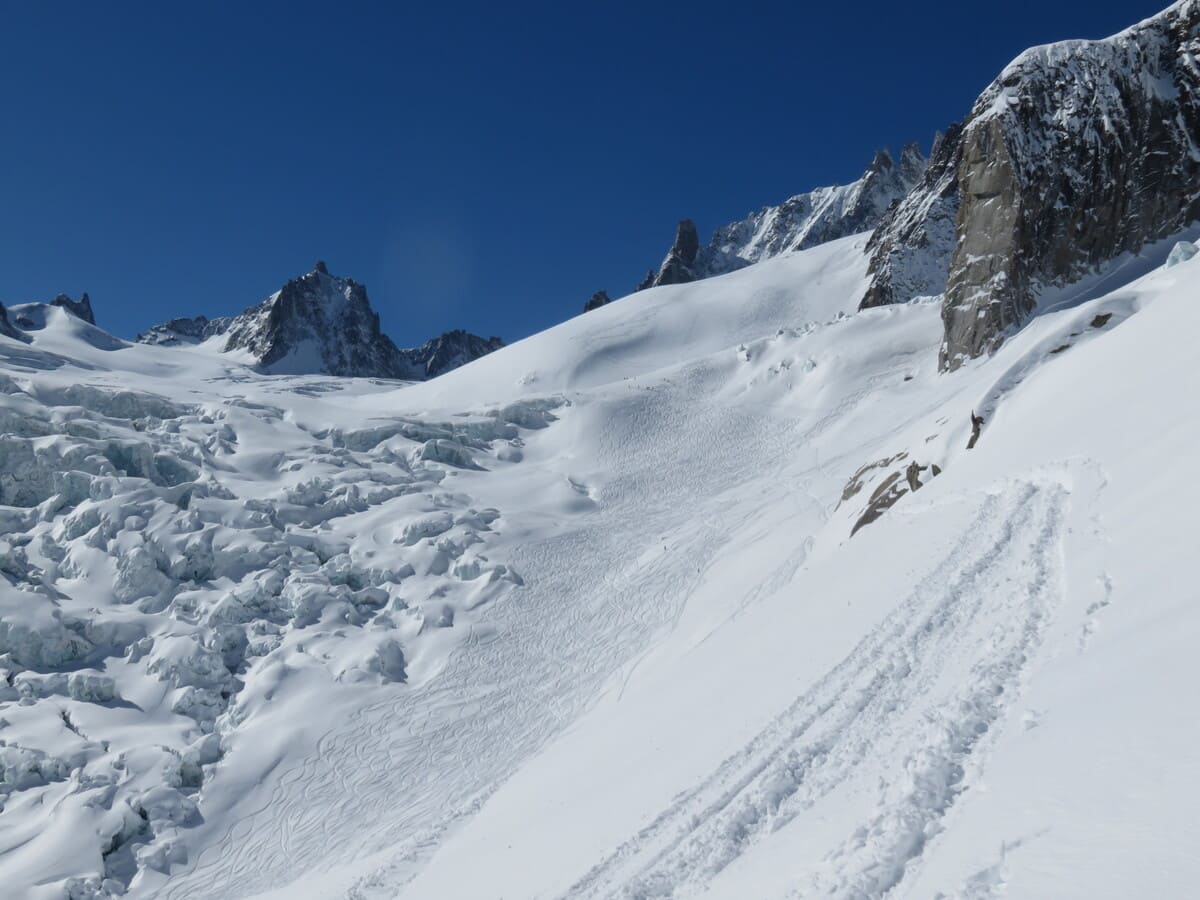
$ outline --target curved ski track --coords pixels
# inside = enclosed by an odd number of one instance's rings
[[[939,566],[834,668],[748,744],[581,879],[563,896],[573,898],[621,897],[630,900],[697,895],[757,843],[804,814],[819,815],[835,790],[845,787],[878,795],[873,814],[829,847],[797,846],[795,855],[808,867],[807,882],[795,885],[796,897],[880,898],[901,885],[961,793],[1015,697],[1062,587],[1061,543],[1067,491],[1059,485],[1023,483],[986,497],[974,520]]]

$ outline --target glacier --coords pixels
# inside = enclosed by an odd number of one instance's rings
[[[58,307],[44,307],[26,342],[0,337],[5,458],[0,707],[0,882],[36,897],[652,897],[1185,895],[1194,878],[1195,724],[1175,700],[1196,676],[1190,646],[1200,621],[1189,598],[1192,418],[1195,261],[1162,241],[1091,293],[1059,299],[989,357],[939,375],[940,307],[933,300],[858,310],[869,264],[864,233],[700,281],[640,291],[427,382],[267,374],[199,349],[122,343]],[[915,462],[918,485],[850,537],[872,495]],[[976,447],[967,451],[973,416],[984,420]]]

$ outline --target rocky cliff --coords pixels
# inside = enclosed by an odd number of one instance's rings
[[[945,339],[939,359],[943,370],[993,349],[1035,309],[1041,291],[1070,284],[1107,261],[1177,231],[1200,217],[1200,0],[1183,0],[1156,16],[1105,40],[1064,42],[1031,49],[1011,63],[977,100],[961,129],[949,131],[921,182],[884,221],[871,240],[871,284],[862,303],[871,306],[944,291]]]
[[[220,317],[213,320],[201,315],[196,317],[177,318],[152,327],[135,338],[138,342],[168,346],[183,344],[195,344],[225,333],[233,321],[232,317]]]
[[[656,273],[647,276],[639,288],[688,282],[729,272],[762,260],[875,228],[889,208],[918,184],[928,164],[916,144],[906,146],[898,162],[885,150],[879,151],[861,178],[848,185],[825,187],[791,197],[779,205],[766,207],[739,221],[718,228],[706,246],[701,247],[695,224],[690,220],[680,221],[673,245]]]
[[[210,319],[204,316],[174,319],[151,328],[136,337],[142,343],[165,345],[195,344],[221,337],[219,351],[235,355],[271,374],[325,374],[354,377],[374,377],[420,380],[435,377],[504,346],[500,337],[483,338],[461,330],[450,331],[415,348],[401,349],[380,329],[379,318],[371,306],[364,286],[350,278],[332,276],[323,262],[318,262],[309,273],[289,281],[276,293],[235,317]]]
[[[418,347],[399,351],[406,364],[409,374],[405,377],[423,380],[436,377],[503,347],[504,341],[498,337],[484,338],[459,329],[446,332]]]

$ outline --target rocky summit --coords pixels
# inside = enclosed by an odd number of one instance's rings
[[[278,374],[297,374],[320,372],[331,375],[400,378],[409,377],[409,367],[396,346],[380,329],[379,318],[369,304],[365,287],[352,279],[330,275],[323,262],[318,262],[310,273],[289,281],[275,294],[233,319],[225,333],[224,353],[240,352],[266,371]]]
[[[353,279],[331,275],[325,263],[318,261],[309,273],[289,281],[277,292],[235,317],[210,318],[203,316],[177,318],[155,326],[138,335],[137,342],[167,346],[196,345],[217,339],[213,349],[249,363],[268,374],[308,374],[424,380],[442,374],[505,345],[499,337],[483,338],[461,330],[449,331],[415,348],[401,349],[381,330],[378,315],[370,305],[365,287]]]

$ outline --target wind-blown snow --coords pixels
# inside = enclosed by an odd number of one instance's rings
[[[1196,880],[1197,725],[1186,712],[1198,631],[1188,512],[1200,500],[1193,472],[1197,260],[1186,255],[1099,296],[1056,303],[989,358],[938,376],[939,306],[931,301],[854,312],[866,278],[861,235],[692,284],[643,290],[423,384],[316,377],[269,377],[188,347],[128,346],[54,309],[29,344],[2,338],[0,589],[0,882],[34,898],[124,890],[132,897],[801,897],[1186,896]],[[891,490],[895,504],[849,537],[871,500]],[[972,411],[985,419],[977,446],[967,451]]]

